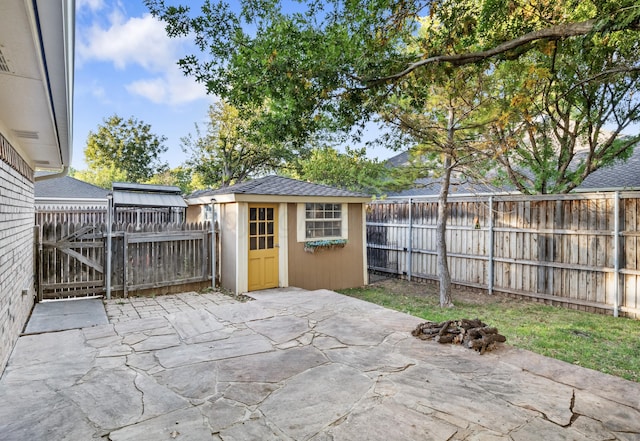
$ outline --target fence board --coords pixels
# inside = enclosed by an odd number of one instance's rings
[[[210,280],[211,270],[210,258],[211,242],[211,231],[208,224],[182,224],[172,223],[139,225],[119,222],[112,226],[112,247],[111,286],[114,291],[122,291],[126,297],[131,291]],[[56,222],[46,222],[40,227],[38,247],[39,251],[38,288],[40,298],[55,298],[85,295],[103,295],[106,279],[104,275],[105,257],[106,224],[86,224],[70,222]]]
[[[614,193],[595,193],[591,194],[528,196],[494,196],[494,213],[490,213],[487,197],[450,197],[447,241],[450,267],[454,284],[489,288],[489,216],[493,215],[494,273],[493,290],[533,297],[545,302],[562,304],[581,309],[613,310],[615,294],[614,279]],[[437,279],[435,239],[435,227],[437,219],[437,201],[433,198],[413,199],[411,229],[409,224],[408,201],[399,199],[372,202],[367,209],[367,244],[370,269],[407,277],[408,249],[412,250],[410,273],[417,278]],[[620,239],[621,253],[620,272],[622,295],[619,311],[623,315],[640,317],[640,252],[637,248],[640,237],[640,192],[622,192],[620,196]]]

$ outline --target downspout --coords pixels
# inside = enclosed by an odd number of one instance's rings
[[[211,261],[212,283],[212,290],[216,290],[216,279],[217,271],[216,258],[217,258],[216,254],[217,242],[216,244],[215,226],[216,222],[215,207],[216,199],[212,198],[210,202],[211,206]]]

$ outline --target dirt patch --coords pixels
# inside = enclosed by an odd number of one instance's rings
[[[431,281],[418,282],[401,279],[391,278],[385,278],[385,279],[374,281],[369,285],[374,286],[378,286],[393,294],[398,294],[416,297],[433,297],[437,299],[439,296],[439,286],[437,282]],[[495,303],[506,302],[512,302],[515,300],[508,295],[501,293],[495,293],[491,295],[485,290],[454,285],[452,289],[452,297],[455,302],[478,305],[487,303],[488,300]]]

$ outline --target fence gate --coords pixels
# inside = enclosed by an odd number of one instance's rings
[[[103,233],[105,228],[104,224],[85,224],[67,222],[63,223],[44,223],[39,231],[37,244],[38,250],[37,268],[38,274],[38,301],[45,299],[90,296],[103,293],[104,287],[104,262],[105,258]]]
[[[118,223],[113,225],[111,232],[111,274],[109,290],[126,297],[129,292],[196,283],[208,283],[211,279],[212,267],[211,258],[220,253],[212,251],[212,233],[210,224],[196,224],[170,223],[141,225],[137,224]],[[37,242],[37,278],[38,300],[93,296],[107,294],[107,280],[106,271],[110,270],[106,262],[108,234],[105,223],[89,224],[66,222],[45,222],[39,230]],[[214,248],[220,246],[217,239]],[[216,261],[216,276],[218,271]]]

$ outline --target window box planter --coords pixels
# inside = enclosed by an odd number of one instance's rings
[[[342,248],[346,245],[347,241],[346,239],[337,239],[333,240],[323,240],[311,241],[305,242],[304,247],[304,251],[310,253],[314,253],[318,250],[327,249]]]

